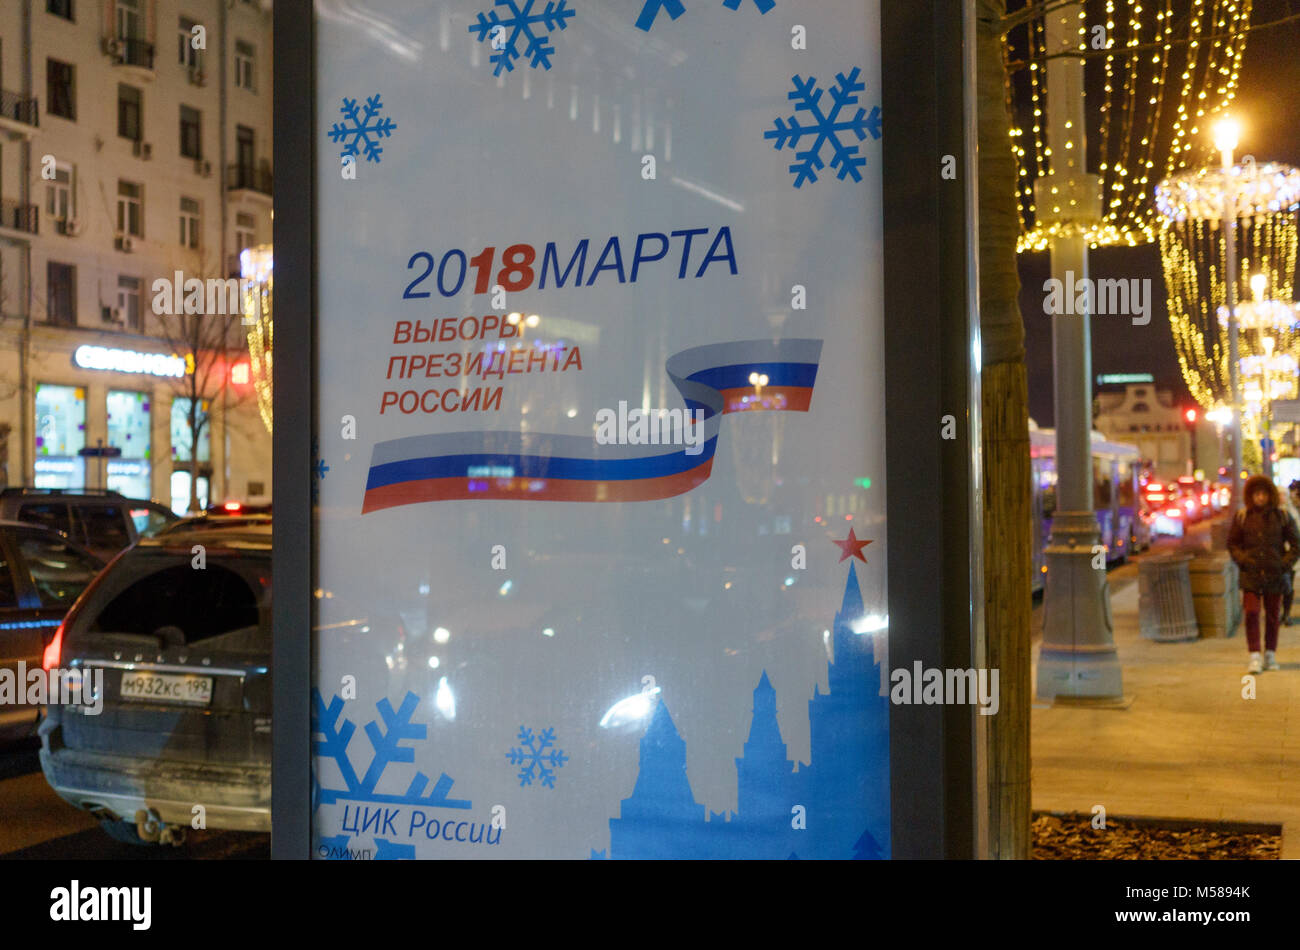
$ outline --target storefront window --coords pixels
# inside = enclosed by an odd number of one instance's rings
[[[63,386],[37,383],[35,393],[36,431],[35,488],[83,488],[85,484],[85,460],[77,454],[85,447],[85,391],[83,387]]]
[[[107,424],[108,446],[121,449],[121,457],[107,461],[107,487],[132,498],[147,498],[151,496],[150,477],[150,399],[148,394],[134,391],[109,391],[107,398]]]
[[[171,436],[172,456],[174,461],[187,462],[191,460],[191,448],[193,444],[193,435],[189,413],[191,401],[188,397],[177,397],[172,401],[171,416]],[[201,428],[196,461],[210,462],[210,421],[208,417],[208,400],[200,400],[198,412],[195,418]]]
[[[200,400],[195,420],[200,430],[196,455],[191,452],[194,441],[190,413],[191,399],[187,397],[176,397],[172,402],[170,422],[172,455],[174,465],[171,480],[171,508],[178,514],[185,514],[190,504],[190,475],[189,464],[192,460],[198,463],[200,468],[210,461],[211,425],[208,413],[209,405],[207,400]],[[199,506],[206,508],[208,504],[209,480],[200,472],[197,483]]]

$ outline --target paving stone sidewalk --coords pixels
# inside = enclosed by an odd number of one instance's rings
[[[1137,568],[1132,564],[1110,574],[1112,613],[1126,696],[1133,701],[1125,710],[1035,705],[1031,714],[1032,800],[1034,810],[1091,812],[1094,805],[1104,805],[1109,815],[1277,823],[1283,827],[1282,858],[1300,858],[1300,626],[1282,627],[1278,653],[1283,669],[1258,675],[1256,699],[1241,698],[1247,658],[1243,626],[1230,638],[1164,644],[1141,638],[1139,630]],[[1034,611],[1036,628],[1041,622],[1041,606]]]

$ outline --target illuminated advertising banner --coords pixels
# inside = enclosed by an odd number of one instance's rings
[[[319,858],[879,858],[891,855],[886,574],[879,3],[833,0],[375,0],[362,9],[316,4],[317,380],[314,669],[312,685],[312,853]]]

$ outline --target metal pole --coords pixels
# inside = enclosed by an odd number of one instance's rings
[[[1240,504],[1243,463],[1239,363],[1239,327],[1236,309],[1236,218],[1234,197],[1230,187],[1226,192],[1224,200],[1224,214],[1226,297],[1228,313],[1230,399],[1232,408],[1231,432],[1232,446],[1232,473],[1229,513],[1234,516]],[[1231,152],[1224,155],[1224,169],[1231,168]]]
[[[1122,675],[1113,639],[1103,549],[1093,499],[1090,315],[1076,312],[1071,304],[1052,314],[1058,508],[1053,516],[1051,537],[1045,552],[1048,571],[1045,582],[1043,640],[1039,658],[1037,692],[1041,699],[1119,700],[1122,696]],[[1065,301],[1074,302],[1077,286],[1088,286],[1087,238],[1081,230],[1101,219],[1100,181],[1086,171],[1084,66],[1081,58],[1057,57],[1047,63],[1047,144],[1052,154],[1052,172],[1037,183],[1037,206],[1046,218],[1068,226],[1051,241],[1051,273]],[[1049,54],[1079,49],[1084,5],[1072,2],[1045,15],[1046,44]]]

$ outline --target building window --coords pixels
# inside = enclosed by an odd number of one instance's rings
[[[139,89],[123,84],[118,84],[118,136],[137,142],[141,141],[142,137],[141,118],[141,93]]]
[[[85,390],[80,387],[54,385],[37,383],[35,389],[36,435],[35,486],[46,488],[79,488],[84,486],[84,459],[77,454],[85,445]]]
[[[57,222],[65,222],[74,215],[73,196],[73,173],[71,165],[55,163],[55,178],[46,182],[46,216]]]
[[[178,27],[178,61],[181,66],[197,69],[201,66],[201,50],[194,48],[193,41],[195,35],[194,30],[199,24],[195,21],[185,17],[180,17]]]
[[[48,291],[47,318],[50,323],[65,326],[76,326],[76,267],[72,265],[49,261],[47,265],[47,279]]]
[[[117,300],[117,306],[127,327],[138,331],[141,327],[141,283],[139,277],[120,276],[118,281]]]
[[[47,12],[71,21],[75,20],[74,13],[73,0],[46,0]]]
[[[193,443],[193,432],[190,417],[191,398],[178,396],[173,399],[171,410],[171,441],[173,458],[178,461],[189,461],[191,457],[190,450]],[[207,399],[200,399],[198,405],[194,420],[195,427],[199,428],[200,435],[196,461],[207,462],[211,460],[210,420],[208,415],[209,405]]]
[[[65,118],[71,120],[75,120],[75,98],[74,65],[47,58],[47,89],[46,110],[48,114]]]
[[[1150,412],[1148,404],[1139,402],[1134,404],[1131,409],[1131,411],[1136,413],[1141,412]]]
[[[255,218],[253,214],[240,212],[236,214],[235,242],[238,253],[256,244],[256,235]]]
[[[201,141],[201,114],[198,110],[185,106],[180,107],[180,148],[182,157],[197,159],[202,158]]]
[[[148,394],[134,391],[120,391],[110,390],[107,395],[107,445],[121,449],[121,457],[107,461],[107,488],[118,491],[130,498],[149,498],[152,493],[150,486],[150,398]]]
[[[143,238],[142,218],[142,186],[138,184],[119,180],[118,185],[117,212],[117,230],[119,234],[127,234]]]
[[[181,197],[180,202],[180,242],[182,246],[194,249],[199,248],[200,212],[199,203],[196,199]]]
[[[140,10],[140,0],[116,0],[116,14],[117,36],[119,40],[139,40],[142,36],[142,16]]]
[[[235,87],[255,91],[254,81],[255,67],[255,50],[253,45],[243,40],[236,40],[235,47]]]

